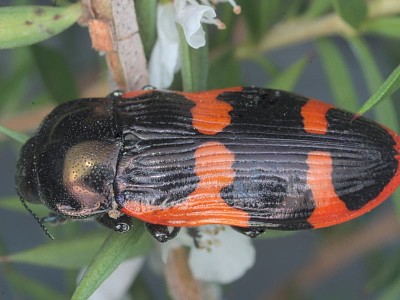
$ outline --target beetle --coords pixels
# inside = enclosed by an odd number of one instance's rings
[[[396,133],[368,119],[336,108],[328,104],[285,91],[250,87],[236,87],[193,93],[175,92],[150,89],[124,93],[114,93],[104,98],[78,99],[59,105],[44,120],[36,134],[22,148],[17,167],[17,190],[22,201],[46,205],[52,212],[47,221],[54,222],[71,219],[93,219],[119,232],[130,230],[132,217],[143,220],[151,234],[159,241],[164,242],[174,237],[181,227],[194,227],[209,224],[229,225],[250,237],[255,237],[267,229],[296,230],[326,227],[344,222],[366,213],[384,201],[400,184],[399,137]]]

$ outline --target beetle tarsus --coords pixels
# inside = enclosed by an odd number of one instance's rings
[[[172,231],[170,231],[168,226],[155,224],[147,223],[146,222],[146,226],[151,235],[158,241],[163,243],[175,237],[179,233],[180,229],[180,227],[173,227]]]
[[[266,228],[262,227],[249,228],[243,227],[231,226],[234,230],[251,238],[255,238],[266,231]]]
[[[107,97],[108,98],[121,98],[121,96],[126,92],[123,90],[114,90],[114,91],[110,93]]]
[[[112,218],[107,214],[106,214],[101,217],[97,219],[98,222],[107,227],[114,230],[114,231],[122,233],[129,231],[132,226],[132,218],[126,215],[122,215],[116,219]]]

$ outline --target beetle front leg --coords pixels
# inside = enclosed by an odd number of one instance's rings
[[[162,243],[174,238],[179,233],[180,229],[180,227],[173,227],[172,231],[169,230],[168,226],[155,224],[149,223],[145,223],[147,229],[152,236],[158,241]]]
[[[266,228],[264,227],[243,227],[231,226],[231,228],[242,234],[243,234],[251,238],[255,238],[266,231]]]
[[[126,215],[122,215],[119,217],[115,219],[116,218],[111,218],[108,214],[104,214],[104,215],[98,218],[97,219],[98,222],[103,225],[117,232],[124,233],[128,231],[129,231],[132,226],[132,218]]]

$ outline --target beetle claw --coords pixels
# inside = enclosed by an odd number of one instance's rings
[[[113,218],[108,215],[109,214],[104,214],[103,216],[97,219],[98,222],[107,227],[117,232],[124,233],[128,231],[129,231],[132,226],[132,218],[126,215],[121,215],[121,216],[117,218]]]
[[[238,232],[247,236],[251,238],[255,238],[266,231],[266,228],[264,227],[257,227],[253,228],[249,227],[250,228],[243,227],[231,226],[231,228],[232,228]]]
[[[162,243],[166,242],[171,239],[175,237],[179,233],[180,229],[180,227],[173,227],[172,231],[170,231],[168,226],[155,224],[147,223],[145,223],[148,230],[153,237],[158,241]]]

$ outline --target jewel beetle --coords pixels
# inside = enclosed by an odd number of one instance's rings
[[[174,237],[181,227],[193,227],[209,224],[229,225],[253,238],[267,229],[294,230],[317,228],[338,224],[366,213],[384,201],[400,184],[399,161],[400,137],[390,130],[370,120],[336,108],[328,104],[284,91],[249,87],[235,87],[225,89],[191,93],[165,91],[150,89],[126,93],[114,93],[104,98],[79,99],[59,105],[45,119],[37,132],[22,148],[17,167],[17,189],[22,201],[45,204],[52,212],[47,221],[54,222],[71,219],[93,219],[117,231],[124,232],[130,229],[132,217],[143,220],[153,237],[162,242]]]

